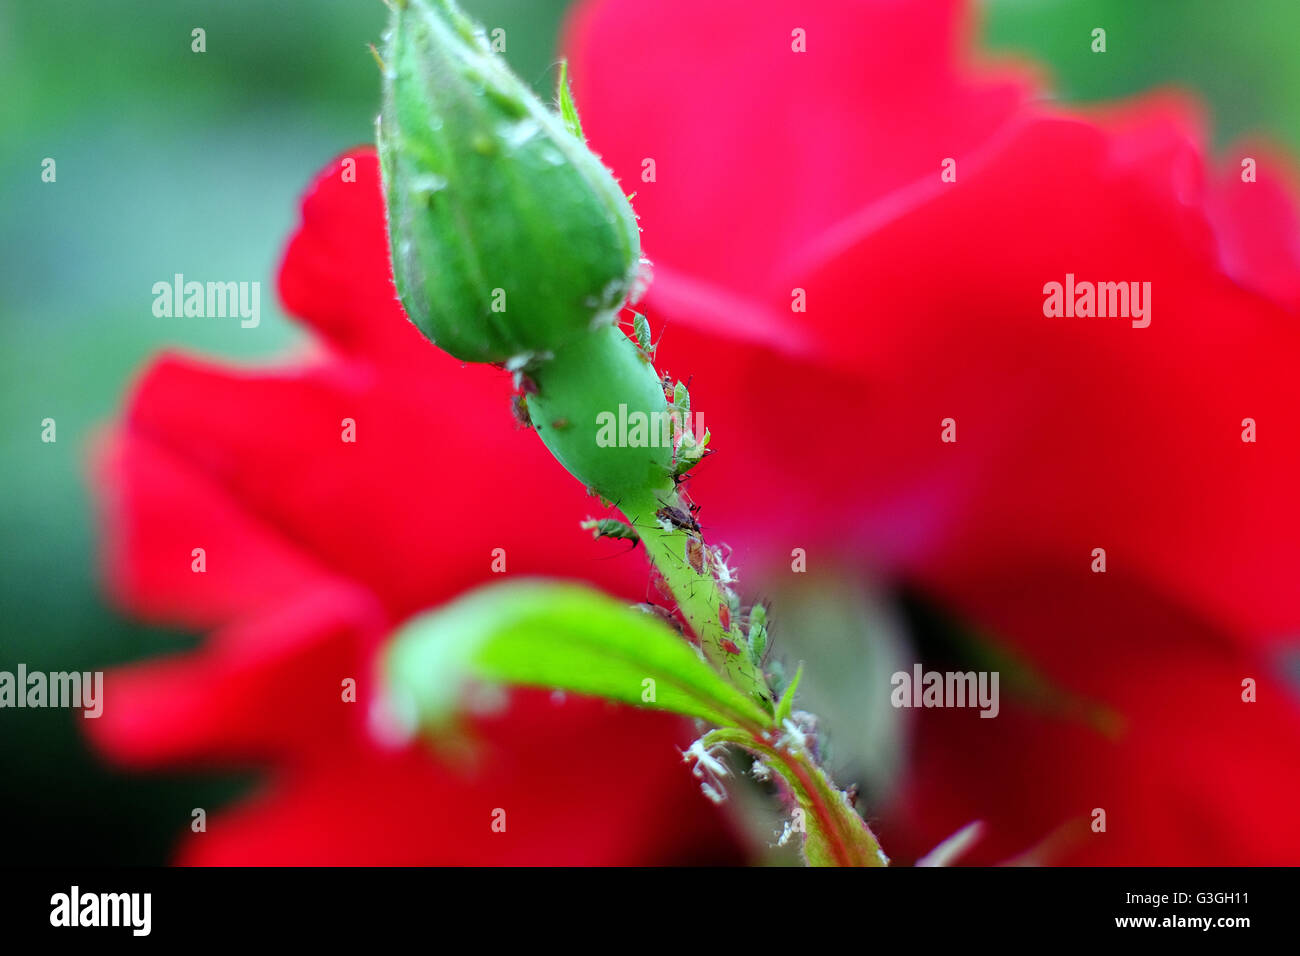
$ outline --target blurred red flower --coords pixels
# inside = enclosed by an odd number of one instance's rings
[[[1300,336],[1300,222],[1276,160],[1257,148],[1259,182],[1242,183],[1235,150],[1223,172],[1207,175],[1193,107],[1167,95],[1083,119],[1039,103],[1027,74],[964,64],[964,6],[954,1],[814,3],[601,0],[581,6],[569,36],[586,133],[636,198],[656,276],[648,304],[670,326],[659,355],[684,374],[721,447],[694,479],[718,538],[736,544],[740,568],[805,547],[817,562],[840,562],[920,587],[1017,652],[1058,687],[1120,715],[1119,735],[1005,691],[1000,717],[982,721],[968,711],[919,711],[910,772],[879,828],[887,852],[905,862],[975,817],[990,824],[971,859],[1003,860],[1102,806],[1109,830],[1054,845],[1053,862],[1288,863],[1300,857],[1300,715],[1272,655],[1300,629],[1297,384],[1289,370]],[[629,862],[724,858],[734,852],[725,828],[674,765],[672,722],[592,703],[515,693],[509,711],[477,722],[487,752],[476,770],[374,742],[363,721],[373,645],[401,618],[487,580],[492,547],[505,547],[511,573],[574,574],[634,599],[645,592],[639,558],[597,563],[574,519],[590,505],[532,436],[513,434],[501,375],[456,363],[422,342],[393,301],[373,159],[360,154],[354,184],[333,163],[312,188],[280,279],[284,302],[320,333],[325,354],[276,372],[237,372],[170,357],[148,372],[104,458],[111,587],[138,614],[216,631],[201,652],[111,675],[112,707],[90,728],[107,752],[134,765],[260,759],[276,768],[266,791],[187,839],[181,859],[194,862]],[[1153,322],[1044,318],[1042,285],[1065,276],[1153,283]],[[488,831],[490,810],[519,806],[506,839]],[[339,681],[356,676],[364,703],[340,705]],[[1244,677],[1259,680],[1259,702],[1241,702]],[[941,419],[957,421],[958,442],[939,442]],[[206,548],[207,573],[190,571],[192,548]],[[1240,441],[1245,417],[1258,422],[1258,443]],[[357,443],[339,441],[344,417],[357,422]],[[1090,572],[1094,547],[1108,553],[1105,575]],[[940,180],[943,160],[955,160],[956,182]],[[807,312],[791,312],[794,289],[805,292]]]
[[[964,62],[967,6],[957,0],[846,2],[592,0],[579,8],[568,36],[578,103],[591,144],[632,191],[655,272],[648,308],[669,326],[660,353],[669,369],[698,373],[691,390],[720,446],[693,486],[714,527],[737,546],[741,568],[804,547],[816,562],[848,561],[920,588],[1032,663],[1053,685],[1109,708],[1124,722],[1117,738],[1069,716],[1006,700],[998,720],[977,720],[970,711],[922,711],[908,780],[878,829],[888,853],[906,861],[975,817],[991,824],[971,860],[1003,860],[1103,807],[1108,831],[1053,844],[1055,861],[1095,863],[1293,863],[1300,858],[1300,710],[1276,655],[1300,633],[1300,377],[1300,221],[1280,156],[1259,146],[1229,149],[1221,170],[1208,172],[1195,104],[1166,93],[1083,116],[1043,101],[1030,74]],[[1096,281],[1151,282],[1151,324],[1143,329],[1121,319],[1044,317],[1044,285],[1070,274]],[[1242,702],[1242,679],[1258,680],[1258,703]],[[1257,160],[1258,182],[1243,181],[1242,158]],[[1093,548],[1106,549],[1106,573],[1092,573]],[[957,442],[939,441],[945,418],[956,421]],[[1246,418],[1256,422],[1258,441],[1242,441]]]
[[[288,309],[308,322],[324,348],[278,369],[238,370],[176,356],[162,357],[146,371],[99,460],[107,529],[104,565],[112,595],[140,617],[214,631],[199,651],[108,674],[109,707],[86,727],[107,755],[135,767],[204,763],[270,765],[269,783],[256,796],[210,818],[205,833],[187,834],[178,859],[195,864],[630,864],[736,861],[741,853],[732,830],[701,794],[672,745],[689,742],[689,728],[670,718],[588,700],[520,691],[504,710],[475,718],[476,759],[437,760],[423,744],[385,746],[366,719],[376,688],[373,650],[402,619],[492,579],[494,549],[503,549],[508,573],[583,578],[631,600],[645,600],[646,572],[642,557],[603,561],[577,523],[592,503],[532,434],[515,431],[505,372],[462,364],[433,348],[406,320],[392,290],[377,163],[369,151],[332,162],[311,186],[280,274],[280,293]],[[357,703],[343,702],[343,680],[357,681]],[[491,829],[497,808],[506,810],[504,834]],[[356,441],[343,441],[350,419]]]

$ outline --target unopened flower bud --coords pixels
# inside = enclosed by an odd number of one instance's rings
[[[543,104],[491,49],[482,28],[463,15],[451,0],[392,0],[393,14],[385,54],[384,104],[378,127],[378,144],[387,202],[393,270],[398,293],[410,319],[440,348],[466,361],[503,362],[548,352],[612,319],[634,283],[641,253],[635,215],[617,182],[567,121]]]

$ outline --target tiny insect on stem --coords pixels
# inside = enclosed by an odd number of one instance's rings
[[[630,550],[634,549],[640,541],[640,537],[637,531],[628,524],[613,518],[584,520],[579,526],[584,530],[591,530],[594,538],[607,538],[631,541],[633,546]]]
[[[655,512],[656,517],[662,522],[678,530],[683,530],[696,535],[701,533],[701,527],[692,515],[674,506],[665,504],[661,501],[662,507]]]
[[[530,414],[527,405],[527,399],[526,395],[517,393],[512,396],[512,412],[517,428],[533,428]]]

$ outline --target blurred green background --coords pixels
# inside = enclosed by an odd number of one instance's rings
[[[342,149],[371,139],[379,76],[365,44],[378,40],[387,12],[378,0],[221,1],[13,0],[0,6],[0,200],[3,267],[0,271],[0,536],[0,670],[92,670],[192,644],[194,637],[139,627],[104,607],[96,585],[94,517],[84,475],[90,440],[113,416],[133,376],[152,352],[167,345],[245,359],[281,353],[299,334],[264,294],[261,327],[241,330],[237,320],[154,318],[151,285],[179,271],[197,277],[260,281],[268,293],[301,188],[318,168]],[[1211,106],[1218,145],[1244,133],[1264,133],[1300,152],[1300,0],[991,0],[983,5],[985,43],[1039,59],[1066,100],[1108,99],[1159,85],[1181,84],[1199,92]],[[240,776],[121,775],[106,769],[84,750],[72,712],[56,710],[0,710],[0,861],[11,863],[162,862],[192,806],[217,807],[250,783]],[[506,28],[508,57],[521,75],[549,94],[556,39],[566,0],[463,0],[463,5],[490,28]],[[1090,52],[1090,32],[1107,28],[1108,53]],[[57,419],[58,443],[41,442],[41,420]],[[206,54],[191,53],[191,29],[206,29]],[[57,161],[57,183],[40,181],[43,158]]]

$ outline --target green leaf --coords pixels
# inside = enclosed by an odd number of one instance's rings
[[[465,683],[474,681],[561,689],[694,717],[725,727],[769,727],[771,719],[744,695],[717,675],[684,640],[659,619],[584,586],[529,580],[484,587],[439,610],[416,617],[396,632],[383,653],[383,672],[394,713],[410,716],[421,726],[446,725],[454,715]]]
[[[580,140],[585,143],[586,141],[568,80],[568,68],[567,61],[561,61],[557,90],[557,96],[560,115],[566,127]]]

